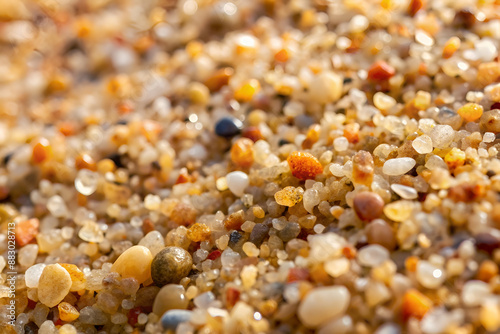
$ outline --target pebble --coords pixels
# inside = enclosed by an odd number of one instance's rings
[[[414,199],[418,198],[418,193],[414,188],[399,184],[393,184],[392,183],[391,188],[395,193],[401,197],[401,198],[411,200],[409,199]]]
[[[247,174],[243,172],[239,171],[236,171],[229,173],[226,175],[226,179],[227,185],[229,189],[234,195],[239,197],[243,196],[245,189],[248,187],[249,183],[249,178]]]
[[[429,136],[424,134],[418,137],[412,141],[412,147],[420,154],[426,154],[432,152],[433,148],[432,140]]]
[[[376,219],[366,226],[365,231],[366,236],[368,244],[377,244],[383,246],[389,250],[393,250],[396,246],[396,241],[393,230],[388,223],[381,219]]]
[[[356,194],[353,199],[353,208],[359,218],[364,221],[371,221],[379,217],[383,213],[384,203],[383,199],[376,193],[364,191]]]
[[[350,294],[346,287],[342,286],[330,286],[328,287],[322,287],[314,289],[309,293],[305,297],[300,304],[297,313],[299,318],[304,325],[309,328],[316,328],[325,324],[329,321],[344,314],[349,306],[350,300]]]
[[[496,133],[500,132],[500,109],[492,109],[494,110],[487,111],[483,113],[480,119],[480,125],[483,130],[491,132]]]
[[[452,142],[454,138],[455,134],[455,132],[453,128],[449,125],[437,125],[430,131],[429,135],[432,140],[433,144],[434,147],[439,148],[447,148]]]
[[[27,269],[25,273],[25,282],[27,287],[30,288],[37,288],[39,283],[40,277],[43,271],[46,266],[46,264],[42,263],[31,266]]]
[[[165,242],[164,238],[160,232],[156,231],[152,231],[147,234],[139,241],[138,245],[140,245],[146,247],[150,250],[153,257],[160,251],[165,248]]]
[[[103,311],[96,307],[92,306],[87,306],[83,308],[80,311],[79,321],[84,324],[97,326],[101,326],[107,324],[109,320],[107,316]]]
[[[481,105],[474,103],[468,103],[458,109],[458,113],[465,121],[469,122],[473,122],[477,120],[482,116],[483,112],[483,108]]]
[[[378,92],[374,94],[373,98],[373,102],[376,108],[377,108],[381,110],[388,110],[395,106],[397,102],[394,98],[381,92]]]
[[[88,196],[92,195],[97,189],[99,179],[99,175],[96,173],[87,169],[81,169],[78,173],[77,177],[75,179],[75,187],[78,192],[83,195]]]
[[[111,267],[111,271],[119,273],[122,278],[135,278],[140,284],[151,278],[151,264],[153,257],[150,250],[146,247],[137,245],[131,247],[121,254]]]
[[[35,263],[39,248],[38,245],[34,244],[28,244],[20,249],[18,253],[18,260],[19,264],[25,267],[29,267]]]
[[[441,287],[445,280],[446,276],[444,269],[433,264],[427,261],[422,260],[417,263],[416,270],[416,276],[417,280],[420,284],[426,288],[431,289],[435,289]]]
[[[415,166],[416,162],[414,159],[410,158],[396,158],[394,159],[390,159],[385,162],[383,166],[383,173],[390,176],[397,176],[405,174],[408,172]]]
[[[414,318],[420,319],[432,308],[433,304],[431,300],[426,296],[417,290],[415,289],[410,289],[404,294],[402,302],[402,315],[405,320],[411,317],[416,317]]]
[[[384,61],[376,61],[376,62],[372,64],[370,68],[368,70],[368,79],[374,81],[383,81],[388,80],[395,75],[395,69]]]
[[[390,254],[388,250],[382,246],[377,244],[372,244],[374,245],[370,245],[362,247],[357,253],[357,257],[359,264],[368,267],[376,267],[380,265],[390,257]]]
[[[43,304],[49,307],[54,307],[63,300],[70,291],[72,284],[71,276],[60,264],[51,264],[44,268],[39,280],[38,287],[38,298]]]
[[[167,311],[173,309],[186,309],[188,305],[189,301],[185,295],[185,290],[182,285],[172,284],[168,284],[163,286],[156,296],[153,306],[153,311],[156,315],[161,316]]]
[[[161,321],[162,325],[165,330],[168,330],[175,331],[179,324],[190,320],[192,313],[192,311],[184,310],[169,310],[162,316]]]
[[[223,117],[216,123],[215,128],[215,132],[218,136],[226,138],[230,138],[240,134],[243,128],[243,124],[239,119],[232,117]]]
[[[343,85],[343,81],[342,77],[332,72],[323,72],[313,78],[310,84],[309,90],[310,94],[310,99],[318,103],[323,104],[334,102],[341,98],[342,91]]]
[[[299,202],[303,199],[304,191],[301,187],[297,187],[297,188],[290,186],[288,186],[279,191],[274,194],[275,201],[280,205],[291,207],[298,203]]]
[[[471,307],[480,306],[484,301],[491,293],[490,286],[486,283],[482,281],[476,280],[472,280],[465,283],[463,287],[461,297],[462,301],[466,307]]]
[[[316,157],[309,153],[296,151],[290,154],[287,159],[292,175],[296,177],[301,180],[313,179],[319,174],[323,173],[323,167]]]
[[[158,286],[163,286],[170,283],[178,283],[180,280],[188,275],[192,267],[193,261],[190,253],[183,249],[178,247],[167,247],[158,253],[154,258],[151,264],[151,275],[154,283]]]
[[[318,334],[329,334],[333,333],[338,334],[342,334],[351,333],[353,328],[353,321],[351,317],[346,315],[346,316],[341,317],[333,320],[329,322],[323,326],[319,329]]]

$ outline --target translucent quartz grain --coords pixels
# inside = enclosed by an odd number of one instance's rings
[[[383,93],[384,92],[376,92],[373,97],[373,102],[376,108],[380,109],[381,110],[388,110],[395,106],[396,104],[396,100],[392,97]]]
[[[235,171],[230,173],[226,175],[226,179],[227,185],[229,189],[234,195],[239,197],[243,195],[244,193],[245,188],[249,185],[249,179],[247,174],[243,172],[239,171]]]
[[[427,261],[422,260],[417,263],[416,272],[416,276],[417,280],[420,284],[426,288],[431,289],[435,289],[440,287],[445,282],[446,276],[444,269],[433,264]]]
[[[447,148],[452,142],[454,138],[455,134],[455,130],[449,125],[437,125],[430,131],[429,135],[432,140],[433,146],[437,148]]]
[[[386,161],[383,166],[383,173],[387,175],[393,176],[397,176],[405,174],[408,172],[415,166],[416,162],[414,159],[410,158],[394,158],[396,159],[391,159]]]
[[[490,287],[487,283],[477,280],[472,280],[465,283],[462,289],[461,299],[465,306],[470,307],[480,306],[484,301],[491,293]]]
[[[380,265],[389,258],[389,251],[385,248],[380,245],[375,244],[369,245],[362,248],[358,251],[357,256],[358,261],[361,265],[369,267],[376,267]]]
[[[311,101],[322,104],[333,102],[337,100],[341,97],[343,85],[343,81],[342,77],[332,72],[322,72],[322,73],[314,77],[311,82],[309,89]]]
[[[40,277],[43,271],[47,264],[41,263],[32,266],[26,270],[25,275],[25,282],[27,287],[30,288],[37,288],[38,286]]]
[[[38,283],[38,298],[43,304],[49,307],[53,307],[63,300],[70,291],[72,284],[71,276],[63,267],[58,264],[51,264],[44,268]]]
[[[344,314],[348,307],[350,302],[350,292],[343,286],[330,286],[328,287],[324,287],[316,288],[307,294],[300,304],[297,313],[299,318],[304,325],[309,328],[316,328],[327,323],[329,321]]]
[[[426,154],[432,152],[433,149],[432,138],[425,134],[418,137],[412,141],[412,147],[420,154]]]
[[[151,277],[151,263],[153,259],[151,252],[147,247],[136,245],[128,249],[119,256],[112,266],[111,271],[119,273],[124,278],[133,277],[141,284]]]
[[[348,148],[349,143],[346,137],[337,137],[333,142],[334,147],[335,151],[340,152],[346,151]]]
[[[75,179],[75,187],[78,192],[83,195],[88,196],[92,195],[97,189],[99,178],[98,174],[87,169],[81,169],[78,173]]]
[[[411,200],[409,199],[414,199],[418,198],[418,193],[414,188],[399,184],[393,184],[392,183],[391,188],[395,193],[401,197],[401,198]]]
[[[39,248],[38,245],[34,244],[28,244],[20,249],[18,253],[18,260],[19,264],[25,267],[29,267],[35,263]]]

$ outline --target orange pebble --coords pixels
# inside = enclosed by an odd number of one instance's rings
[[[389,79],[395,75],[395,69],[384,61],[378,61],[374,63],[373,63],[371,67],[369,68],[368,73],[368,79],[374,81],[384,81]]]
[[[251,101],[254,95],[260,91],[261,87],[260,82],[256,79],[250,79],[242,84],[234,93],[234,97],[237,101],[242,102],[247,102]]]
[[[207,225],[199,223],[195,223],[195,224],[191,226],[188,230],[186,234],[188,238],[195,242],[201,242],[206,240],[210,238],[211,233],[210,229]]]
[[[33,148],[32,157],[33,162],[37,164],[41,163],[49,159],[52,155],[52,148],[48,140],[44,138],[40,138],[36,143]]]
[[[486,260],[481,263],[477,275],[477,279],[481,280],[485,282],[489,282],[494,276],[498,275],[499,269],[496,263],[490,260]]]
[[[86,278],[84,273],[77,266],[73,264],[63,263],[59,263],[70,275],[72,281],[72,285],[70,289],[70,291],[74,291],[72,292],[79,291],[85,289],[86,282]]]
[[[65,122],[60,122],[58,125],[58,129],[60,133],[61,133],[65,136],[71,136],[75,134],[76,132],[77,127],[76,127],[75,123],[67,121],[63,121]]]
[[[431,300],[426,296],[417,290],[415,289],[410,289],[405,293],[403,297],[402,308],[402,315],[404,320],[408,320],[410,317],[414,317],[420,319],[432,308],[433,304]]]
[[[36,217],[28,220],[22,221],[17,223],[15,227],[16,235],[15,233],[16,244],[21,247],[26,245],[33,241],[38,233],[39,225],[39,221]]]
[[[461,42],[460,38],[453,36],[446,42],[442,52],[442,56],[445,60],[449,58],[460,48]]]
[[[242,137],[248,138],[252,140],[253,142],[257,142],[259,140],[264,139],[264,137],[261,132],[259,128],[255,126],[251,126],[249,127],[244,129],[242,133]]]
[[[232,162],[241,167],[245,168],[249,167],[253,164],[254,160],[253,155],[253,140],[246,138],[240,138],[235,141],[231,148],[230,154]]]
[[[70,322],[75,320],[78,318],[80,314],[76,308],[70,304],[66,302],[61,302],[58,306],[59,316],[62,321],[66,322]]]
[[[483,112],[483,108],[481,105],[474,103],[468,103],[458,109],[457,113],[466,121],[469,122],[473,122],[477,120],[482,116]]]
[[[276,53],[274,57],[276,61],[281,62],[287,62],[290,56],[290,51],[285,48],[283,48]]]
[[[406,269],[410,272],[415,272],[416,270],[417,264],[419,260],[418,257],[414,256],[409,256],[405,261],[405,265]]]
[[[465,152],[457,148],[453,148],[451,151],[446,154],[444,160],[448,166],[450,170],[452,170],[465,164],[466,155]]]
[[[323,167],[316,157],[314,157],[311,153],[295,151],[288,156],[287,161],[291,170],[292,175],[302,180],[313,179],[319,174],[323,173]]]
[[[416,13],[425,7],[425,3],[424,0],[411,0],[410,5],[409,3],[408,11],[409,15],[413,16],[417,14]]]
[[[310,149],[313,145],[315,143],[319,140],[321,128],[319,124],[314,124],[312,125],[311,125],[306,135],[306,137],[302,144],[302,148],[305,149]]]
[[[97,170],[97,166],[95,162],[91,156],[85,153],[78,155],[75,159],[75,165],[76,169],[80,170],[83,169],[88,169],[92,171],[96,171]]]
[[[360,125],[357,123],[350,123],[345,126],[344,131],[344,137],[346,137],[350,143],[351,143],[355,144],[359,142],[359,133]]]
[[[206,80],[204,84],[208,87],[211,92],[214,92],[219,90],[224,86],[228,85],[229,80],[234,73],[234,69],[229,67],[225,67],[227,68],[222,68],[218,70],[210,77]]]

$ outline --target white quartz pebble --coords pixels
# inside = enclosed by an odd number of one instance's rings
[[[482,281],[476,280],[472,280],[465,283],[463,287],[461,297],[464,305],[468,307],[472,307],[481,305],[484,301],[491,293],[490,286],[486,283]]]
[[[343,286],[331,286],[327,287],[322,287],[312,290],[302,301],[298,309],[298,316],[301,322],[308,328],[315,328],[327,323],[329,321],[344,314],[348,307],[350,302],[350,292]]]
[[[391,187],[392,190],[403,199],[415,199],[418,197],[418,193],[414,188],[399,184],[392,184]]]
[[[412,142],[412,147],[420,154],[426,154],[432,152],[433,148],[432,138],[425,134],[415,138]]]
[[[369,245],[362,248],[358,251],[357,256],[358,261],[361,265],[369,267],[375,267],[381,265],[385,260],[389,259],[390,254],[388,250],[382,246],[375,244]]]
[[[242,196],[244,193],[245,188],[249,185],[249,179],[247,174],[243,172],[239,171],[235,171],[226,175],[226,181],[229,189],[234,195],[238,196]]]
[[[430,289],[435,289],[440,287],[444,282],[446,278],[444,269],[433,264],[427,261],[422,260],[418,262],[416,270],[416,277],[418,282],[424,287]]]
[[[384,163],[383,168],[383,173],[387,175],[393,176],[397,176],[405,174],[408,172],[415,166],[416,162],[413,158],[397,158],[388,160]]]
[[[37,288],[38,286],[39,280],[43,270],[46,266],[45,264],[41,263],[32,266],[26,270],[25,275],[25,282],[27,287],[30,288]]]

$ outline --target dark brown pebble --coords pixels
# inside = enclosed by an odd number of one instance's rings
[[[160,287],[170,283],[178,283],[180,280],[188,275],[192,267],[193,262],[190,253],[183,249],[178,247],[167,247],[158,253],[154,258],[151,265],[151,275],[154,283]]]
[[[490,254],[496,249],[500,247],[500,239],[494,236],[489,233],[480,233],[475,236],[475,242],[477,250],[480,250],[486,252]]]
[[[353,200],[353,207],[357,215],[361,220],[366,221],[371,221],[381,216],[383,212],[384,202],[382,198],[378,194],[371,192],[361,192],[356,194]]]

